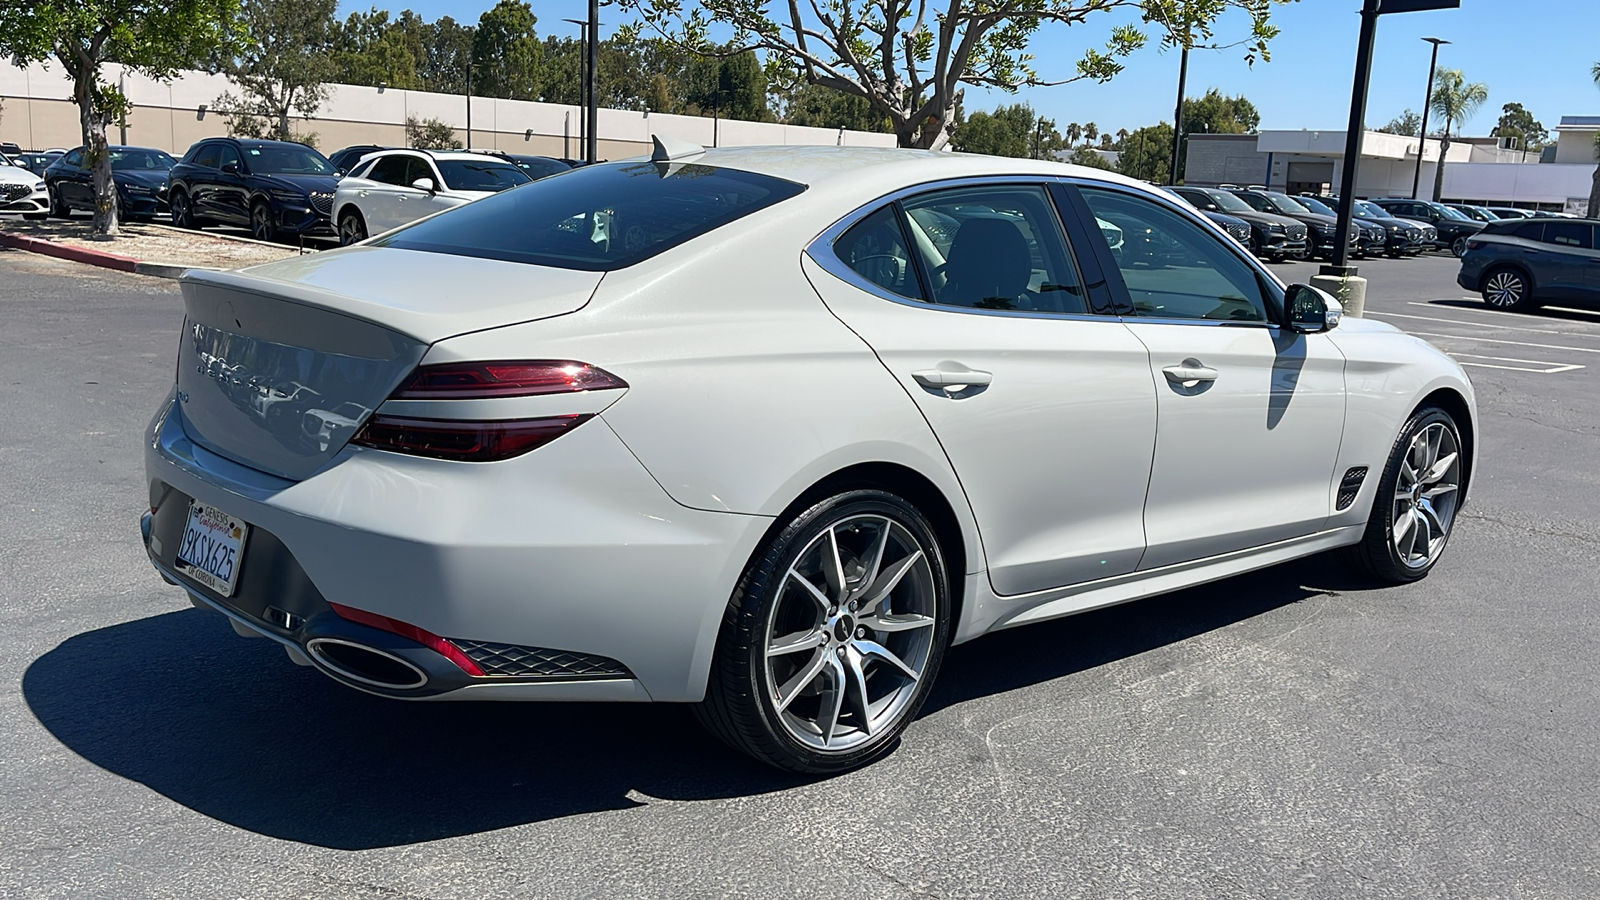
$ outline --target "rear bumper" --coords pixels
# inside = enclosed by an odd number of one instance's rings
[[[278,479],[209,452],[189,441],[169,402],[157,416],[145,451],[154,513],[146,522],[146,551],[164,578],[183,587],[197,605],[224,613],[241,631],[268,636],[343,684],[372,693],[416,699],[625,700],[695,701],[701,698],[723,612],[745,562],[772,520],[762,517],[688,510],[670,500],[599,416],[545,447],[503,463],[464,465],[349,447],[322,470],[299,483]],[[338,617],[329,602],[405,622],[469,648],[492,645],[593,656],[621,664],[621,673],[567,677],[467,676],[461,668],[422,644]],[[176,571],[175,553],[190,497],[213,505],[250,524],[234,597],[224,598]],[[395,655],[427,674],[425,687],[402,689],[361,683],[317,654],[317,641],[327,638],[347,640]]]

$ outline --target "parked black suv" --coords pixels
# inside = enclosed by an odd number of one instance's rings
[[[1371,200],[1377,205],[1398,217],[1432,224],[1437,231],[1436,247],[1449,248],[1458,258],[1465,252],[1468,239],[1478,233],[1485,227],[1484,223],[1474,221],[1462,213],[1442,204],[1429,201],[1392,198]]]
[[[116,145],[111,145],[106,148],[110,157],[113,181],[118,194],[118,215],[121,222],[133,218],[151,219],[167,214],[168,175],[177,162],[164,151],[158,149]],[[84,165],[85,148],[78,147],[61,156],[49,165],[42,175],[49,193],[52,217],[68,218],[74,210],[94,211],[96,207],[92,170]]]
[[[1421,224],[1397,218],[1385,210],[1365,200],[1357,199],[1353,201],[1352,215],[1355,220],[1383,231],[1384,239],[1381,248],[1390,258],[1399,258],[1404,255],[1416,255],[1428,246],[1424,241],[1425,231]],[[1333,196],[1315,197],[1326,207],[1337,210],[1340,200]]]
[[[1525,219],[1489,223],[1480,233],[1467,240],[1457,284],[1471,291],[1481,292],[1486,304],[1500,310],[1533,310],[1548,300],[1600,307],[1600,219]]]
[[[397,148],[375,145],[354,145],[335,152],[328,157],[329,161],[334,167],[339,175],[343,176],[354,170],[358,161],[365,155],[384,150]]]
[[[1352,220],[1352,230],[1356,232],[1357,248],[1351,251],[1351,257],[1357,259],[1385,252],[1388,234],[1385,230],[1377,225],[1366,221],[1357,211],[1353,211]],[[1325,200],[1314,195],[1303,194],[1293,198],[1313,213],[1330,217],[1337,223],[1337,200]]]
[[[314,149],[301,143],[212,137],[194,144],[170,174],[168,200],[174,224],[188,229],[214,223],[248,227],[256,239],[272,241],[282,235],[335,234],[329,219],[338,178],[331,163]]]
[[[1229,191],[1213,188],[1178,186],[1172,190],[1203,212],[1224,214],[1242,219],[1251,226],[1251,235],[1247,246],[1259,258],[1278,262],[1287,257],[1304,255],[1307,244],[1307,230],[1304,224],[1288,217],[1258,211]]]
[[[1305,224],[1308,230],[1307,258],[1319,256],[1332,259],[1337,222],[1334,217],[1313,212],[1283,192],[1266,190],[1236,189],[1234,194],[1258,211],[1286,216]],[[1360,235],[1358,230],[1352,229],[1348,242],[1350,252],[1360,252]]]

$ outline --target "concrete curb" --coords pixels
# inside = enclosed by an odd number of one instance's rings
[[[221,267],[144,262],[138,262],[134,270],[136,274],[172,279],[178,279],[186,272],[191,270],[222,271]]]
[[[139,261],[130,257],[8,233],[0,231],[0,245],[68,260],[131,273],[136,272]]]
[[[184,235],[209,237],[233,242],[285,250],[294,250],[299,249],[294,245],[260,240],[201,229],[186,229],[171,225],[155,222],[144,223],[148,226]],[[322,252],[313,248],[310,252]]]

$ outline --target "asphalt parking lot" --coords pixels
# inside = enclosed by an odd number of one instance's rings
[[[1554,310],[1533,317],[1489,312],[1456,286],[1450,257],[1367,261],[1369,315],[1426,337],[1467,365],[1479,392],[1483,449],[1470,500],[1440,568],[1419,585],[1377,590],[1322,556],[1156,599],[994,635],[952,650],[930,703],[896,754],[866,770],[819,782],[782,776],[721,747],[677,707],[402,703],[360,695],[288,662],[269,642],[238,639],[222,618],[195,610],[144,561],[136,520],[145,506],[140,435],[171,380],[181,315],[174,284],[0,249],[0,542],[0,898],[968,897],[973,898],[1592,898],[1600,895],[1600,611],[1594,574],[1600,558],[1600,315]],[[1314,264],[1277,266],[1290,280],[1310,277]]]

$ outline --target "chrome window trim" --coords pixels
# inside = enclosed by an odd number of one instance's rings
[[[1093,313],[1059,313],[1023,310],[994,310],[955,306],[901,296],[874,283],[859,274],[833,252],[833,244],[853,226],[891,203],[930,192],[973,187],[1026,187],[1041,190],[1059,218],[1062,214],[1049,194],[1048,185],[1065,181],[1060,176],[986,175],[932,181],[910,186],[882,195],[850,212],[823,231],[807,245],[804,251],[819,267],[850,285],[881,299],[915,308],[955,314],[1010,318],[1027,318],[1074,321],[1118,322],[1118,316]],[[1071,245],[1070,230],[1062,220],[1063,240],[1080,282],[1083,276]]]

